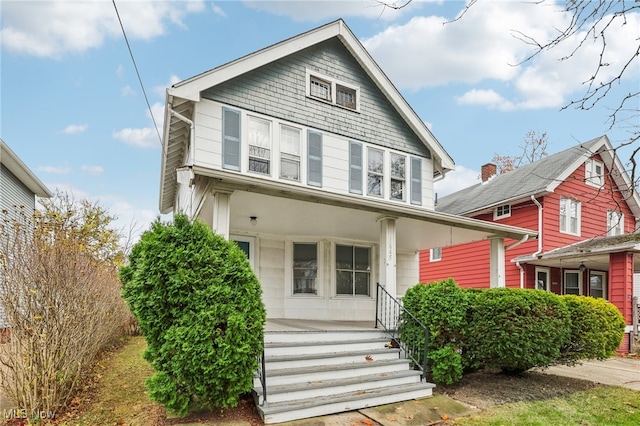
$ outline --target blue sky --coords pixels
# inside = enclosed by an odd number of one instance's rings
[[[610,130],[607,118],[615,101],[604,100],[590,111],[560,108],[572,100],[583,96],[584,82],[595,68],[596,47],[588,45],[569,61],[558,60],[566,51],[556,51],[515,66],[532,52],[531,47],[514,37],[514,30],[545,39],[568,18],[550,1],[535,6],[533,2],[480,0],[461,20],[444,25],[458,15],[466,3],[459,1],[414,1],[403,9],[393,10],[374,0],[340,1],[220,1],[116,1],[157,125],[162,126],[165,91],[167,86],[341,17],[454,159],[458,168],[437,185],[439,196],[477,182],[480,167],[496,154],[516,155],[527,131],[547,132],[550,154],[606,133],[615,145],[627,139],[630,125],[638,125],[638,116]],[[0,136],[50,189],[70,190],[78,198],[97,200],[119,218],[118,225],[125,227],[134,222],[144,230],[158,214],[158,202],[161,146],[111,1],[1,1]],[[640,31],[640,14],[628,15],[628,25],[610,32],[608,60],[611,76],[637,44]],[[640,75],[637,62],[613,93],[617,95],[639,90]]]

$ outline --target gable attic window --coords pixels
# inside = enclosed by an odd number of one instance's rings
[[[508,204],[507,204],[496,207],[494,211],[494,220],[499,219],[506,218],[511,216],[511,206]]]
[[[585,182],[590,185],[598,187],[602,187],[604,184],[604,164],[600,161],[593,159],[589,159],[585,164]]]
[[[306,76],[307,85],[306,90],[306,96],[348,109],[356,111],[359,111],[359,101],[360,91],[358,87],[342,82],[330,77],[308,70],[307,69]]]

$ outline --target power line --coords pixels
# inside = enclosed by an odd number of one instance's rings
[[[164,149],[162,142],[162,138],[159,131],[147,94],[138,68],[128,39],[120,16],[117,8],[115,0],[112,0],[113,5],[125,40],[134,67],[137,75],[138,80],[142,90],[149,112],[161,146]]]

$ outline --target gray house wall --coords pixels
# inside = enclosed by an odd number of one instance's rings
[[[205,98],[329,132],[344,135],[353,139],[378,145],[416,155],[431,158],[428,148],[420,141],[353,57],[337,39],[332,39],[300,51],[278,61],[265,65],[210,89],[201,94]],[[306,97],[306,73],[307,69],[360,88],[360,111],[353,111],[310,98]]]
[[[5,167],[0,164],[0,212],[2,212],[3,216],[7,215],[11,218],[16,218],[20,211],[28,218],[31,218],[35,210],[35,194],[27,188],[25,184],[20,181],[14,174]]]

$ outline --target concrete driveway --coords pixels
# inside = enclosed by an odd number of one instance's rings
[[[608,385],[614,385],[640,391],[640,359],[618,357],[614,357],[603,361],[586,361],[579,365],[573,367],[563,366],[554,366],[540,371],[544,373],[567,377],[587,380]]]

